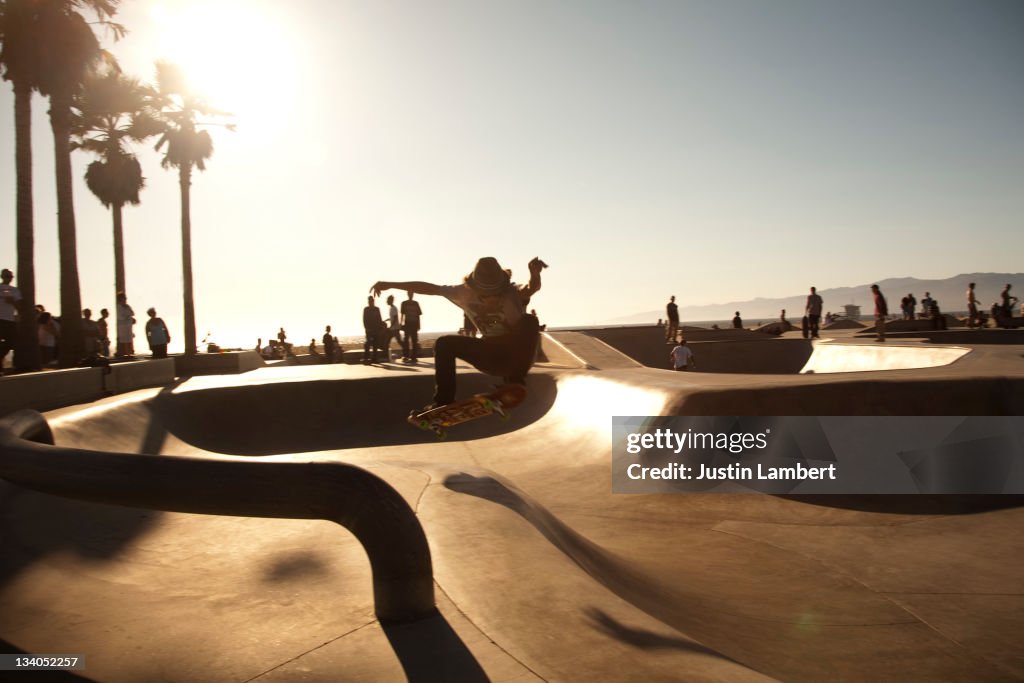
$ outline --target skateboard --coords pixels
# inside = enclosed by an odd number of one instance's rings
[[[517,384],[507,384],[496,387],[492,392],[476,394],[468,398],[422,412],[412,411],[407,419],[410,424],[426,431],[431,431],[440,439],[446,438],[446,428],[493,414],[496,414],[503,419],[509,419],[511,409],[517,406],[525,400],[527,393],[525,386]]]
[[[803,316],[801,323],[801,329],[803,338],[807,339],[809,336],[809,320],[808,316]]]

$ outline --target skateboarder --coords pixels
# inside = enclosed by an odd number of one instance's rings
[[[483,336],[479,338],[456,335],[441,336],[435,343],[435,391],[432,404],[424,409],[452,403],[455,399],[456,383],[455,358],[467,361],[483,372],[503,377],[505,382],[522,384],[534,360],[539,339],[539,325],[536,317],[526,313],[529,300],[541,287],[541,270],[547,265],[537,257],[529,262],[530,279],[528,285],[517,285],[511,281],[511,271],[502,268],[494,257],[480,258],[474,268],[459,285],[443,286],[421,281],[401,282],[379,281],[370,289],[376,297],[386,290],[397,289],[417,294],[443,296],[463,310]]]

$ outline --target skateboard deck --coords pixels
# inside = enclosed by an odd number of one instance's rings
[[[407,419],[410,424],[424,430],[434,432],[440,440],[446,437],[446,428],[496,413],[501,419],[508,419],[510,410],[524,401],[528,392],[524,386],[517,384],[507,384],[496,387],[492,392],[476,394],[468,398],[421,412],[413,411]]]
[[[801,327],[802,335],[805,339],[809,337],[809,320],[808,316],[803,316],[801,323]]]

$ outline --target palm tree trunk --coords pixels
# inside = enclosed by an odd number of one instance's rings
[[[123,204],[115,202],[112,206],[113,224],[113,238],[115,269],[115,300],[117,300],[117,294],[122,293],[127,294],[125,287],[125,269],[122,212]]]
[[[190,205],[191,164],[182,164],[179,170],[179,179],[181,191],[181,219],[182,241],[183,283],[185,355],[195,355],[197,351],[193,288],[191,245]]]
[[[58,230],[60,265],[61,332],[59,342],[59,366],[64,367],[74,367],[79,363],[84,353],[84,344],[81,321],[81,298],[77,260],[76,229],[73,202],[72,170],[70,152],[70,98],[61,93],[53,93],[50,98],[50,117],[54,141],[58,213]]]
[[[22,371],[39,370],[40,364],[35,305],[34,238],[31,132],[31,88],[23,82],[15,81],[14,86],[15,99],[16,171],[17,282],[22,298],[19,314],[18,336],[19,340],[14,356],[14,366]]]

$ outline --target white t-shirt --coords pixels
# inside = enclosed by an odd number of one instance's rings
[[[673,367],[678,368],[690,365],[694,355],[688,346],[678,345],[672,349],[671,354],[673,361]]]
[[[399,325],[399,315],[397,307],[392,303],[389,307],[389,325],[390,329],[398,329]]]
[[[508,334],[516,328],[525,313],[529,297],[525,295],[522,288],[513,284],[506,288],[499,297],[486,301],[473,289],[465,284],[450,286],[441,286],[439,294],[448,299],[463,310],[484,337],[490,337]]]
[[[134,323],[134,313],[132,308],[127,304],[119,304],[117,306],[117,335],[120,343],[126,343],[134,337],[133,327]]]
[[[0,320],[15,322],[15,317],[16,309],[14,304],[8,302],[7,299],[10,298],[15,302],[21,301],[22,297],[18,288],[12,285],[6,284],[0,284]]]

